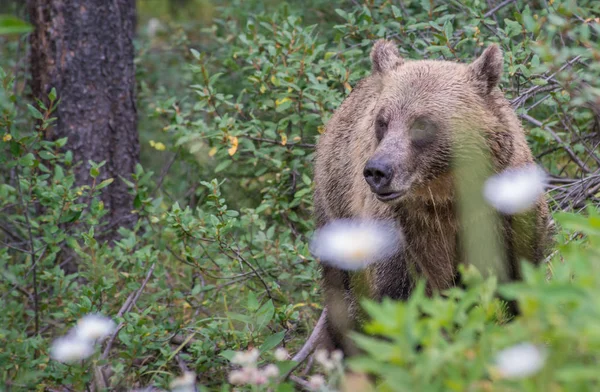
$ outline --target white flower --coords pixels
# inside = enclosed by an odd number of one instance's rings
[[[338,364],[342,364],[341,363],[343,359],[343,352],[340,350],[336,350],[331,353],[331,359]]]
[[[329,356],[327,350],[323,349],[319,349],[315,351],[314,357],[315,359],[319,364],[323,364],[329,361]]]
[[[268,380],[266,376],[261,372],[257,371],[255,371],[249,383],[253,385],[261,385],[266,384]]]
[[[242,352],[236,352],[234,356],[231,361],[232,363],[244,366],[254,366],[260,354],[259,349],[254,348],[248,351]]]
[[[309,385],[312,390],[317,391],[324,387],[326,383],[326,381],[323,375],[316,374],[318,375],[314,375],[309,378]]]
[[[279,374],[279,369],[276,365],[272,364],[269,364],[263,369],[262,374],[268,379],[277,377]]]
[[[489,204],[499,211],[506,214],[514,214],[523,212],[533,207],[540,196],[544,193],[547,180],[545,172],[536,165],[532,164],[521,168],[507,170],[488,179],[484,186],[484,195]]]
[[[88,358],[94,353],[94,349],[93,345],[90,341],[79,339],[76,337],[62,337],[54,340],[50,349],[50,356],[54,359],[60,362],[67,363],[74,362]]]
[[[498,370],[502,377],[515,379],[529,376],[539,371],[544,365],[546,357],[546,352],[541,348],[530,343],[522,343],[503,350],[496,355],[496,365]]]
[[[276,349],[274,355],[277,361],[282,361],[286,360],[289,356],[289,355],[286,349],[281,347],[280,347]]]
[[[115,322],[111,319],[98,314],[89,314],[80,319],[74,329],[75,336],[79,339],[83,340],[96,341],[102,340],[114,332],[116,326]]]
[[[317,362],[318,363],[327,371],[333,370],[335,368],[336,364],[334,361],[329,359],[329,354],[327,350],[323,349],[320,349],[315,351],[314,357]]]
[[[160,21],[156,18],[152,18],[148,21],[147,26],[147,32],[150,37],[153,38],[155,37],[157,33],[164,30],[164,27]]]
[[[357,270],[365,267],[369,264],[380,261],[391,256],[399,249],[402,237],[399,229],[388,221],[356,220],[343,219],[334,221],[317,230],[311,244],[311,252],[323,262],[345,270]]]
[[[228,380],[230,384],[235,385],[243,385],[249,382],[250,378],[248,372],[243,369],[241,370],[235,370],[229,373]]]
[[[196,375],[194,372],[186,371],[182,376],[175,379],[170,383],[170,388],[172,392],[196,392],[195,384],[196,380]]]

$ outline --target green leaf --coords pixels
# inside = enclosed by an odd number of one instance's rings
[[[42,150],[43,151],[39,151],[39,154],[40,158],[46,160],[55,159],[56,157],[54,154],[48,151]]]
[[[443,27],[446,38],[449,39],[451,38],[454,30],[453,31],[453,26],[451,22],[450,21],[446,21]]]
[[[219,355],[225,358],[229,361],[231,361],[236,353],[236,351],[231,350],[227,349],[229,350],[225,350],[219,353]]]
[[[259,306],[259,305],[258,301],[254,292],[250,291],[248,295],[247,302],[247,308],[249,312],[253,313],[258,310]]]
[[[234,162],[230,159],[225,159],[218,164],[215,169],[215,173],[221,172],[231,165]]]
[[[229,312],[227,312],[227,315],[230,319],[242,322],[246,324],[252,324],[252,320],[250,316],[245,315],[237,313]]]
[[[82,215],[82,211],[74,211],[70,210],[72,211],[68,211],[62,215],[59,221],[59,223],[68,223],[76,221]]]
[[[335,9],[335,12],[341,17],[346,20],[347,18],[348,20],[348,13],[341,9]]]
[[[29,112],[34,118],[39,120],[43,120],[44,116],[43,115],[40,111],[30,104],[27,104],[27,107]]]
[[[0,35],[15,34],[25,34],[33,31],[33,26],[30,24],[22,20],[11,15],[2,14],[0,17]]]
[[[195,58],[198,60],[200,59],[200,52],[195,49],[191,48],[190,51],[194,57]]]
[[[141,199],[140,194],[136,194],[136,195],[134,199],[133,204],[134,208],[138,210],[142,207],[142,203]]]
[[[269,351],[276,347],[283,340],[285,336],[285,331],[281,331],[272,335],[265,339],[264,343],[261,345],[260,350],[261,354],[267,351]]]
[[[96,187],[97,190],[104,188],[111,184],[114,180],[113,178],[110,178],[103,181],[99,184]]]
[[[256,331],[260,331],[267,326],[272,319],[274,315],[275,310],[271,299],[258,309],[256,320]]]
[[[10,141],[10,150],[11,154],[15,157],[19,156],[21,152],[21,145],[13,139],[13,140]]]
[[[56,100],[57,94],[56,89],[53,87],[48,95],[49,100],[52,102],[54,102]]]
[[[58,139],[54,142],[57,147],[61,148],[65,146],[68,140],[68,137],[66,137]]]
[[[32,166],[35,161],[35,156],[31,153],[29,153],[19,159],[19,164],[23,166],[28,167]]]
[[[284,382],[286,383],[281,383],[276,386],[276,392],[291,392],[296,391],[296,389],[294,385],[290,382]],[[280,370],[281,374],[286,373],[283,370]]]

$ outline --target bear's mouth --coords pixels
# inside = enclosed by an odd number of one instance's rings
[[[383,192],[379,193],[375,193],[377,199],[380,201],[386,202],[394,200],[401,197],[406,192]]]

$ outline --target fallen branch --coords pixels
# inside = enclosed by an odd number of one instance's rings
[[[321,344],[323,339],[326,325],[327,309],[328,308],[324,308],[318,321],[310,336],[301,349],[293,358],[292,360],[299,363],[299,364],[305,361],[308,356]]]

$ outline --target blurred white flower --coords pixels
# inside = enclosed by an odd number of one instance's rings
[[[314,358],[323,368],[325,370],[328,372],[334,369],[341,364],[341,351],[337,350],[331,353],[331,357],[327,350],[323,349],[315,350]]]
[[[343,219],[334,221],[317,230],[311,244],[311,252],[324,263],[330,264],[345,270],[356,270],[361,269],[372,263],[381,261],[392,255],[399,249],[402,238],[400,230],[388,221],[356,220]]]
[[[150,38],[154,38],[156,36],[158,32],[163,31],[164,31],[164,27],[160,20],[156,18],[152,18],[148,21],[147,26],[147,32],[150,37]]]
[[[279,369],[276,365],[272,364],[269,364],[262,370],[262,374],[268,379],[274,378],[278,376],[279,374]]]
[[[231,384],[238,385],[259,385],[266,384],[268,380],[267,375],[261,370],[253,366],[243,367],[241,369],[230,372],[228,379]]]
[[[50,350],[50,356],[55,360],[65,363],[75,362],[90,357],[94,352],[94,347],[92,342],[74,337],[67,336],[56,339],[52,344]]]
[[[193,372],[187,371],[180,377],[174,379],[170,384],[170,388],[172,392],[196,392],[195,382],[196,384],[196,374]]]
[[[244,370],[246,369],[243,369],[239,370],[235,370],[230,372],[228,378],[229,383],[233,385],[243,385],[249,382],[250,378],[248,372]]]
[[[74,329],[75,336],[80,340],[99,341],[105,338],[114,332],[116,326],[115,322],[111,319],[98,314],[89,314],[80,319]]]
[[[308,383],[309,381],[309,386],[313,391],[317,391],[321,389],[325,386],[326,382],[325,377],[322,375],[317,374],[310,377]]]
[[[327,365],[329,361],[329,356],[327,350],[323,349],[319,349],[315,351],[314,357],[317,362],[325,367],[326,367],[326,363]]]
[[[260,354],[259,350],[255,348],[244,352],[236,352],[231,361],[232,363],[237,364],[243,366],[254,366]]]
[[[530,343],[522,343],[503,350],[496,355],[496,363],[497,369],[502,377],[515,379],[529,376],[539,371],[544,365],[546,358],[546,352],[542,348]]]
[[[331,359],[338,364],[342,364],[341,363],[343,359],[343,352],[340,350],[334,350],[331,354]]]
[[[255,371],[251,374],[253,375],[249,383],[253,385],[262,385],[267,383],[268,379],[265,374],[259,371]]]
[[[544,193],[547,180],[545,172],[536,165],[531,164],[518,169],[510,169],[489,178],[484,185],[484,195],[489,204],[499,211],[506,214],[514,214],[523,212],[533,207],[540,196]]]
[[[276,359],[276,360],[281,361],[288,359],[289,355],[286,349],[280,347],[276,349],[274,355]]]

